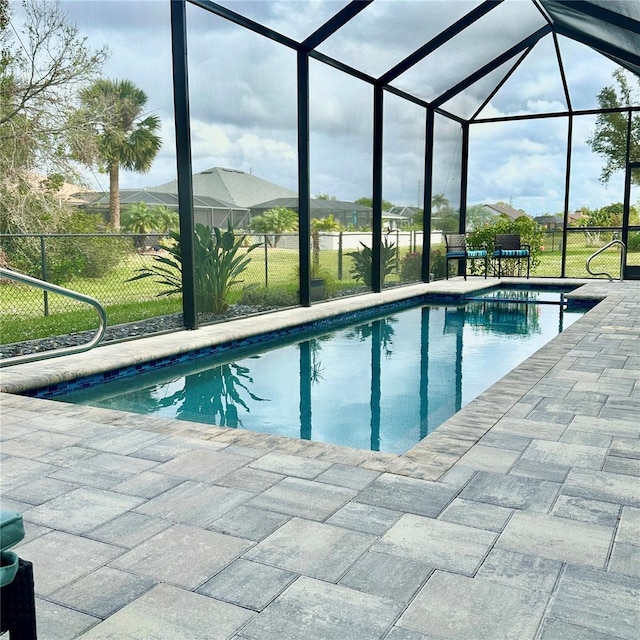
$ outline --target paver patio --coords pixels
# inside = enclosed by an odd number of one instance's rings
[[[379,295],[331,302],[247,322],[236,321],[191,332],[102,347],[90,353],[7,368],[1,371],[2,507],[22,512],[28,536],[15,550],[34,564],[39,637],[43,640],[151,639],[338,640],[481,640],[640,640],[640,283],[590,281],[579,292],[603,301],[402,457],[25,397],[18,392],[72,372],[118,367],[124,361],[242,335],[361,305],[425,291],[460,293],[488,285],[472,278],[387,291]]]

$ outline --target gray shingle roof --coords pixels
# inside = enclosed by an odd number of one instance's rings
[[[202,196],[209,197],[243,207],[249,207],[253,205],[277,198],[290,197],[297,197],[297,193],[291,190],[239,170],[215,167],[193,175],[193,191],[195,196]],[[177,193],[177,180],[149,188],[148,191],[157,191],[169,193]]]

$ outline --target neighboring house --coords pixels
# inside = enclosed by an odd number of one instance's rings
[[[243,208],[249,208],[254,205],[278,198],[289,197],[298,197],[296,192],[239,170],[217,167],[194,174],[192,180],[194,196],[211,198]],[[178,193],[177,180],[149,188],[148,192]]]
[[[211,197],[194,195],[194,221],[211,227],[216,226],[226,228],[229,223],[235,228],[247,227],[249,219],[249,209],[237,206]],[[178,212],[178,200],[177,193],[170,193],[140,189],[122,189],[120,193],[120,202],[123,209],[128,205],[143,202],[150,206],[163,205],[174,211]],[[109,193],[98,192],[76,194],[76,204],[80,204],[91,210],[101,213],[107,221],[109,209]]]
[[[577,210],[569,213],[568,218],[568,223],[569,225],[573,225],[580,221],[584,216],[583,210]]]
[[[397,216],[398,224],[397,226],[400,227],[405,224],[411,224],[414,220],[422,218],[423,213],[423,209],[418,207],[411,206],[395,205],[388,212],[383,212],[383,218],[385,214]]]
[[[563,219],[561,215],[556,214],[554,215],[545,215],[539,216],[534,218],[534,221],[544,228],[548,230],[552,230],[558,228],[562,228],[563,224]]]
[[[509,204],[501,202],[497,202],[499,203],[491,204],[486,203],[482,205],[492,213],[499,215],[505,215],[514,221],[519,217],[528,215],[524,210],[520,209],[515,209]]]

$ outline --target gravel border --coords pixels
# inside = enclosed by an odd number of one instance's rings
[[[100,344],[118,342],[174,331],[184,330],[183,313],[177,313],[138,321],[125,324],[108,326]],[[87,343],[95,334],[95,330],[80,332],[9,344],[0,345],[0,357],[6,358],[49,351],[55,349],[74,346]],[[272,311],[273,308],[233,305],[222,315],[201,314],[199,319],[201,324],[210,324],[236,318]]]

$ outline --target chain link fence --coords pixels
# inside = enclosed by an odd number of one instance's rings
[[[106,234],[25,234],[21,235],[0,235],[0,265],[95,298],[108,309],[127,304],[132,310],[128,317],[134,319],[149,317],[149,313],[164,314],[167,307],[144,311],[145,303],[157,300],[166,287],[152,278],[133,279],[141,270],[157,264],[157,256],[167,255],[163,247],[168,238],[164,235]],[[271,307],[296,305],[299,300],[299,234],[246,235],[243,245],[247,250],[253,244],[258,245],[249,252],[250,262],[231,292],[231,303],[261,304],[265,302]],[[318,257],[319,271],[332,283],[322,297],[327,297],[367,290],[368,286],[353,276],[353,253],[371,246],[372,232],[352,233],[321,233]],[[86,305],[56,294],[48,294],[34,287],[3,281],[0,285],[0,309],[4,323],[8,320],[18,321],[87,309]],[[385,279],[385,287],[421,280],[422,231],[394,231],[386,234],[386,239],[397,247],[392,271]],[[587,258],[609,241],[620,237],[620,229],[568,229],[565,273],[567,277],[590,277],[586,269]],[[539,264],[532,276],[561,277],[563,236],[561,229],[545,233]],[[612,247],[593,260],[592,269],[620,278],[620,247]],[[431,235],[433,279],[444,277],[444,255],[441,250],[441,233]],[[630,254],[630,264],[640,264],[640,232],[636,231],[633,238],[638,246]],[[171,297],[174,311],[181,311],[180,294]]]

